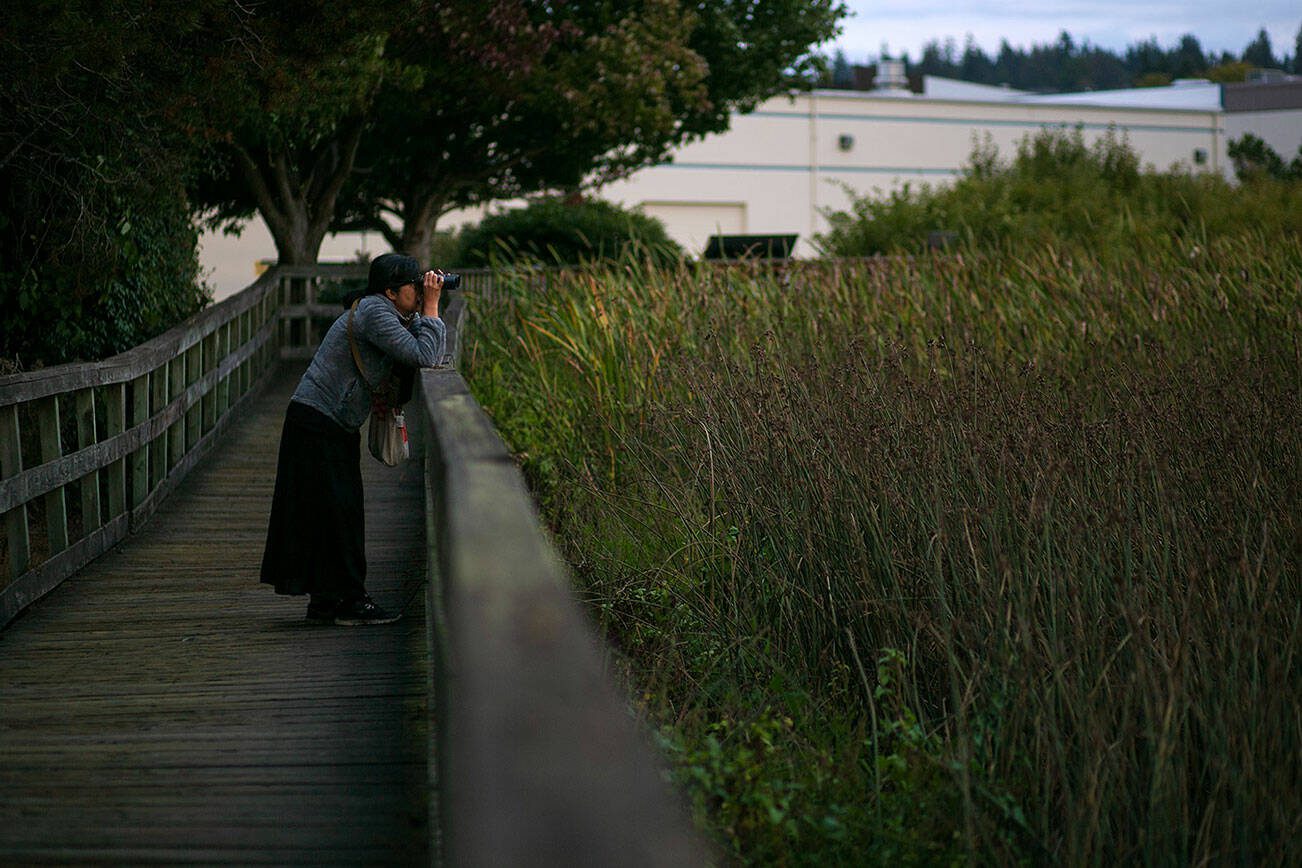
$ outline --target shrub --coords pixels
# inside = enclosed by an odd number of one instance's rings
[[[494,261],[532,260],[550,264],[575,264],[593,260],[618,258],[630,253],[664,263],[672,262],[682,256],[682,249],[668,237],[660,221],[637,212],[623,209],[614,204],[597,200],[573,202],[553,197],[534,201],[526,207],[488,216],[478,225],[463,231],[457,263],[463,266],[484,266]]]
[[[990,145],[975,147],[968,169],[952,186],[906,186],[884,198],[864,197],[855,199],[849,212],[829,213],[830,230],[815,240],[822,250],[831,255],[852,256],[924,251],[930,230],[955,230],[967,245],[981,249],[1074,246],[1107,256],[1205,245],[1208,239],[1251,226],[1268,234],[1295,237],[1302,232],[1302,184],[1265,183],[1235,188],[1219,176],[1178,171],[1141,172],[1137,156],[1124,139],[1110,132],[1087,146],[1080,130],[1044,130],[1021,141],[1010,164],[1002,164]]]
[[[164,331],[203,307],[211,297],[201,282],[197,248],[198,236],[183,193],[177,185],[96,187],[93,182],[68,188],[81,191],[82,199],[28,190],[22,182],[13,184],[3,210],[9,213],[28,213],[20,202],[17,212],[9,207],[13,200],[34,197],[45,202],[43,230],[64,242],[31,248],[16,230],[25,224],[12,218],[0,222],[0,242],[0,319],[4,324],[0,355],[18,361],[20,367],[100,359],[129,349]]]
[[[1285,181],[1302,181],[1302,146],[1299,147],[1298,155],[1289,164],[1285,164],[1283,158],[1262,139],[1250,133],[1246,133],[1238,139],[1232,140],[1228,143],[1228,154],[1234,164],[1236,176],[1241,182],[1250,182],[1266,179]]]

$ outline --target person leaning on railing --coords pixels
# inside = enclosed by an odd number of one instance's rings
[[[277,594],[310,595],[307,620],[338,625],[388,624],[399,618],[378,607],[367,593],[359,430],[372,409],[372,382],[378,386],[399,364],[415,368],[435,366],[445,352],[445,324],[438,318],[443,279],[441,272],[423,271],[414,257],[385,253],[371,262],[366,290],[344,298],[345,312],[332,324],[290,400],[282,432],[272,506],[261,570],[261,583],[273,585]],[[363,371],[359,371],[352,344],[356,347]]]

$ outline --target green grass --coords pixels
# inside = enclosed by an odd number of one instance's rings
[[[1302,248],[1296,236],[1242,232],[1100,256],[1079,245],[1019,246],[953,256],[797,263],[786,269],[616,266],[573,273],[542,296],[516,292],[476,307],[464,363],[473,388],[517,453],[586,601],[625,663],[630,687],[657,723],[661,742],[702,823],[733,859],[763,864],[1116,863],[1294,863],[1302,857],[1299,679],[1302,410]]]

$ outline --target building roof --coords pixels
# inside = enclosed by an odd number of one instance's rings
[[[1216,111],[1221,110],[1221,85],[1203,79],[1180,79],[1168,86],[1067,93],[1041,94],[1001,87],[974,84],[926,74],[924,78],[924,97],[929,98],[997,102],[1079,105],[1149,109],[1170,109]]]

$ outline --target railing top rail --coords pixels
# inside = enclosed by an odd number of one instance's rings
[[[455,368],[423,369],[416,403],[428,450],[426,467],[436,538],[427,544],[438,563],[434,643],[446,699],[439,716],[445,843],[451,864],[567,864],[577,855],[594,864],[706,865],[713,860],[660,775],[655,754],[608,675],[604,646],[574,597],[564,564],[546,537],[523,478],[496,429]],[[451,356],[459,358],[465,303],[456,294],[445,311]]]
[[[276,288],[280,273],[277,268],[271,268],[244,290],[195,314],[175,327],[136,347],[101,361],[64,364],[31,372],[0,377],[0,407],[46,397],[67,391],[122,382],[133,379],[165,363],[260,302]]]

